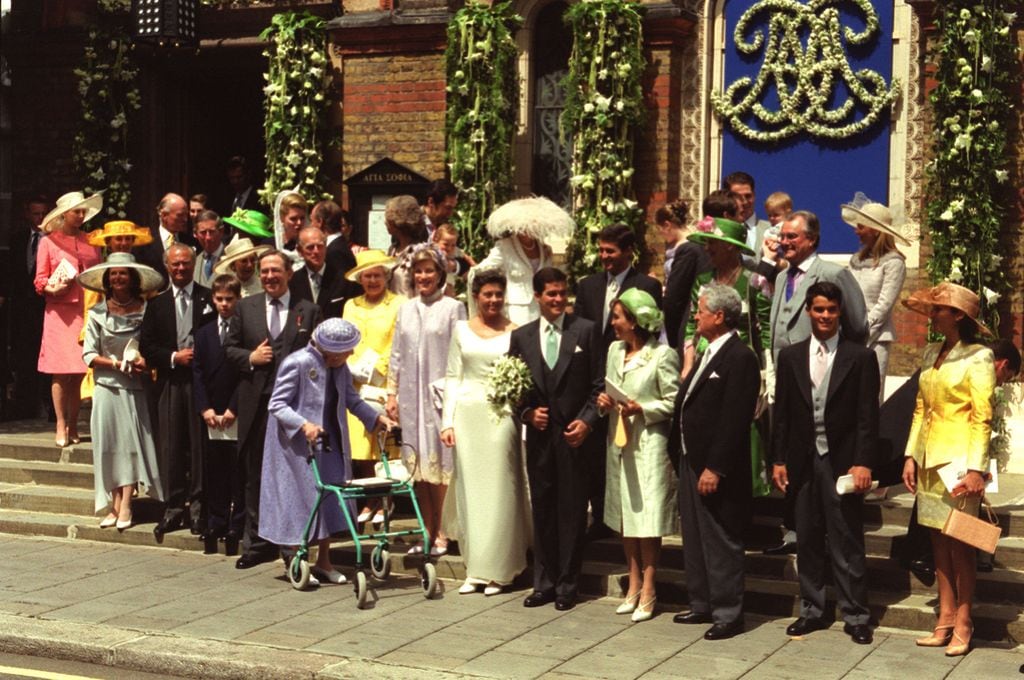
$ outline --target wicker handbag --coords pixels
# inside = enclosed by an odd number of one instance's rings
[[[983,496],[982,501],[988,516],[988,521],[974,516],[963,511],[966,501],[965,497],[961,499],[960,507],[952,509],[942,529],[942,533],[990,554],[995,552],[997,542],[1001,533],[1001,529],[987,497]]]

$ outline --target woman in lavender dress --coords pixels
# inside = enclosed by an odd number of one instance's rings
[[[435,539],[431,554],[440,555],[447,553],[447,537],[441,532],[441,519],[445,496],[453,471],[452,449],[441,443],[441,407],[448,352],[455,323],[467,318],[463,304],[443,295],[446,272],[443,253],[433,244],[425,243],[414,247],[409,259],[416,296],[399,309],[393,341],[388,379],[387,413],[403,427],[403,441],[413,448],[404,448],[405,464],[413,473],[418,501],[429,536]],[[425,547],[416,545],[409,553],[422,552]]]

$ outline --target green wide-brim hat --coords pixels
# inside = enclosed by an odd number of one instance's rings
[[[237,209],[231,216],[223,218],[223,222],[251,235],[267,238],[272,238],[274,235],[271,225],[271,221],[269,217],[258,211],[245,209]]]
[[[747,227],[741,223],[723,218],[713,218],[714,226],[713,230],[709,232],[697,232],[688,236],[688,240],[703,244],[710,239],[721,241],[736,246],[745,254],[752,255],[756,253],[745,243]]]

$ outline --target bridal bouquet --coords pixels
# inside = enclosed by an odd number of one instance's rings
[[[529,368],[523,360],[517,357],[505,356],[496,361],[488,380],[486,396],[497,419],[510,416],[533,385],[532,376]]]

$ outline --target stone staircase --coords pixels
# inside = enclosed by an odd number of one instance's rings
[[[121,534],[114,529],[100,529],[93,511],[92,450],[87,438],[82,444],[61,449],[54,447],[47,424],[39,422],[5,423],[0,430],[0,532],[154,546],[152,528],[160,513],[159,505],[144,497],[134,503],[135,526]],[[884,501],[866,505],[866,537],[871,608],[880,626],[913,630],[929,630],[934,622],[935,592],[901,567],[896,557],[912,508],[912,497],[902,492]],[[991,573],[979,573],[974,617],[978,637],[990,640],[1009,641],[1024,640],[1024,474],[1005,474],[1000,477],[1001,493],[992,497],[1004,533],[996,553],[996,569]],[[746,608],[752,613],[783,617],[794,617],[799,607],[795,556],[764,556],[759,548],[778,542],[781,498],[758,499],[748,537]],[[617,538],[594,542],[587,547],[581,587],[587,595],[621,597],[626,578],[622,550]],[[658,594],[661,605],[683,605],[687,601],[681,539],[676,536],[665,539],[659,572]],[[185,530],[166,534],[162,548],[202,551],[202,542]],[[437,560],[437,574],[442,578],[461,580],[466,576],[461,557],[451,554]],[[413,573],[419,562],[405,557],[401,543],[392,548],[392,572]],[[354,564],[354,549],[349,542],[335,548],[334,563],[344,566]],[[413,522],[400,518],[397,524],[409,528]],[[524,575],[519,582],[526,588],[530,580]]]

